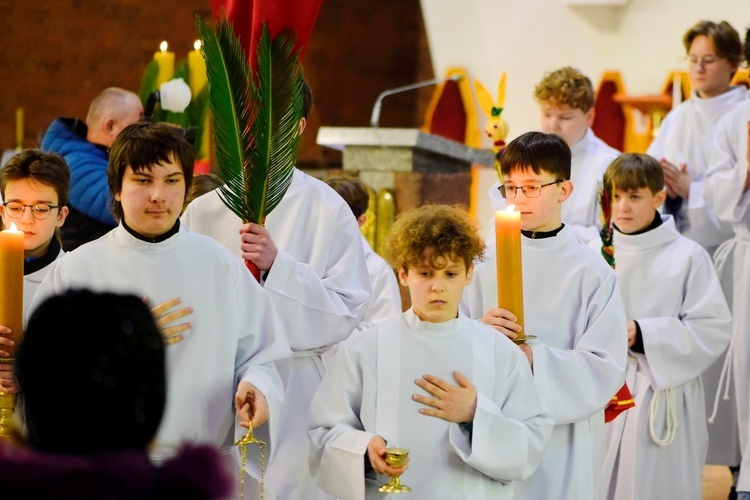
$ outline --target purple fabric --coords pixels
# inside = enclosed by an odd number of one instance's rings
[[[99,456],[78,456],[47,454],[2,443],[0,447],[0,496],[5,500],[20,498],[61,499],[163,499],[167,498],[192,499],[208,499],[229,498],[233,493],[232,475],[216,450],[212,447],[187,445],[173,458],[165,462],[159,467],[152,465],[145,453],[126,452]]]

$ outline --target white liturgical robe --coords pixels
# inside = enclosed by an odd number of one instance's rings
[[[585,246],[566,225],[556,236],[538,239],[522,237],[522,258],[525,332],[538,337],[528,342],[533,351],[534,380],[543,402],[553,413],[555,424],[551,439],[537,470],[533,475],[515,486],[515,498],[533,500],[544,499],[599,499],[601,488],[601,464],[603,444],[604,408],[624,383],[627,349],[626,319],[615,273],[596,252]],[[488,261],[475,266],[473,281],[465,290],[460,311],[474,319],[481,319],[487,311],[498,307],[496,262]]]
[[[750,271],[750,195],[744,188],[748,173],[748,123],[750,119],[750,101],[745,101],[725,116],[717,127],[716,141],[713,148],[709,167],[704,179],[704,198],[720,219],[732,223],[734,238],[726,242],[716,251],[715,258],[718,273],[721,277],[728,276],[733,279],[731,306],[733,318],[731,350],[733,379],[734,383],[742,461],[737,491],[750,491],[750,338],[747,333],[750,329],[750,291],[748,287]]]
[[[694,94],[675,109],[669,112],[662,122],[657,135],[646,152],[658,160],[664,158],[679,167],[683,162],[692,177],[688,200],[683,202],[677,221],[677,225],[683,235],[698,242],[712,254],[721,243],[732,236],[730,223],[720,221],[714,212],[705,202],[703,196],[703,179],[709,163],[716,126],[723,116],[745,99],[745,86],[737,86],[718,96],[710,98],[701,98]]]
[[[23,301],[24,307],[24,316],[26,322],[28,318],[29,307],[43,279],[55,268],[57,261],[65,255],[64,251],[60,249],[55,260],[43,267],[27,274],[24,274],[23,293],[24,297]]]
[[[213,240],[193,233],[183,226],[177,233],[161,242],[153,243],[137,239],[121,225],[108,234],[65,255],[43,282],[30,308],[32,312],[45,297],[70,289],[87,288],[97,292],[127,293],[148,298],[153,306],[176,297],[183,299],[179,307],[192,307],[194,312],[185,318],[193,326],[183,334],[184,340],[166,347],[167,397],[165,413],[152,451],[155,456],[171,456],[182,443],[207,443],[222,447],[234,438],[233,430],[241,434],[247,432],[235,423],[234,400],[238,382],[246,379],[266,396],[271,420],[258,430],[270,425],[271,454],[278,432],[283,390],[280,377],[272,363],[290,356],[291,352],[269,298],[240,262]]]
[[[710,256],[699,244],[680,235],[676,229],[671,215],[664,215],[662,225],[641,234],[629,235],[614,231],[615,266],[628,320],[636,320],[641,330],[644,354],[630,351],[626,379],[637,405],[605,426],[606,443],[603,473],[608,499],[633,500],[669,497],[700,500],[702,496],[701,477],[708,446],[708,439],[704,397],[700,376],[726,349],[731,335],[731,317]]]
[[[285,386],[285,402],[282,418],[281,440],[278,444],[274,461],[269,463],[266,479],[266,499],[329,498],[312,481],[306,459],[308,446],[306,418],[310,402],[320,382],[324,369],[320,355],[332,345],[348,337],[364,316],[371,293],[360,230],[350,208],[336,192],[323,182],[295,169],[291,185],[280,203],[267,217],[265,225],[278,248],[278,254],[262,285],[279,314],[290,345],[295,352],[294,357],[276,365]],[[211,236],[241,258],[239,231],[242,221],[224,206],[216,190],[194,200],[188,207],[182,217],[183,222],[194,231]]]
[[[571,231],[577,235],[582,242],[587,243],[599,237],[599,229],[601,225],[598,204],[598,190],[602,181],[603,175],[610,163],[622,153],[609,146],[595,135],[592,130],[588,129],[582,140],[571,148],[571,178],[574,188],[569,198],[562,204],[561,219]],[[501,184],[497,182],[491,188],[489,193],[492,209],[496,211],[506,209],[507,203],[500,194],[498,188]],[[494,222],[487,225],[488,235],[486,239],[488,247],[494,248],[495,231]]]
[[[410,462],[400,481],[412,489],[411,497],[428,499],[512,499],[510,482],[522,479],[532,473],[540,459],[552,427],[551,415],[544,410],[536,390],[527,359],[515,345],[486,326],[467,318],[459,318],[443,323],[423,322],[410,310],[381,323],[342,344],[313,401],[310,411],[310,467],[317,482],[328,492],[343,500],[395,497],[378,491],[378,486],[387,483],[390,478],[372,473],[365,475],[365,459],[369,441],[378,434],[390,446],[410,449]],[[453,373],[456,369],[465,375],[477,389],[477,404],[471,436],[460,424],[418,413],[426,406],[411,399],[414,393],[429,395],[413,382],[428,373],[456,385]]]

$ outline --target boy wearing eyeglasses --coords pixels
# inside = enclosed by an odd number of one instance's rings
[[[0,214],[6,230],[12,222],[17,229],[24,232],[24,308],[27,308],[36,290],[44,277],[52,268],[56,259],[63,254],[56,235],[57,229],[63,225],[69,210],[67,206],[70,180],[70,173],[66,162],[59,154],[47,153],[37,149],[29,149],[14,155],[0,171],[0,192],[4,201],[0,206]]]
[[[510,142],[501,158],[501,168],[505,183],[498,192],[521,213],[524,320],[525,333],[537,338],[519,346],[528,357],[542,402],[554,413],[555,425],[550,442],[536,472],[513,488],[517,499],[563,498],[590,499],[599,498],[602,486],[600,478],[603,453],[604,408],[623,384],[626,364],[627,340],[626,319],[615,273],[595,251],[585,246],[561,219],[562,206],[574,189],[570,177],[571,153],[566,143],[558,135],[529,132]],[[460,312],[487,324],[513,339],[521,329],[514,311],[498,308],[498,281],[496,261],[488,260],[476,266],[472,283],[465,289]]]
[[[659,160],[665,175],[665,187],[668,195],[663,211],[674,215],[677,228],[683,235],[699,243],[712,255],[720,244],[732,236],[731,224],[720,221],[703,199],[703,178],[708,166],[713,144],[712,140],[720,119],[737,105],[745,100],[746,89],[743,85],[732,86],[731,82],[742,60],[742,42],[736,30],[727,22],[700,21],[684,33],[683,42],[687,55],[688,75],[692,88],[692,95],[680,105],[669,112],[662,122],[658,134],[647,150],[648,154]]]
[[[24,232],[24,315],[40,283],[54,266],[56,261],[63,253],[56,234],[57,230],[65,221],[68,211],[67,204],[70,180],[70,173],[66,162],[61,156],[36,149],[27,149],[13,156],[0,171],[0,194],[5,203],[0,204],[0,216],[6,230],[14,223],[17,229]],[[17,392],[12,372],[12,365],[0,363],[0,390],[7,392]],[[6,357],[10,354],[4,350],[4,346],[12,346],[12,341],[4,336],[12,333],[6,326],[0,325],[0,357]]]
[[[591,129],[594,119],[595,92],[591,80],[575,68],[566,67],[546,73],[534,90],[534,97],[540,108],[540,127],[542,132],[557,135],[562,138],[571,150],[571,170],[569,178],[576,187],[562,208],[561,215],[562,220],[584,243],[597,239],[599,232],[599,221],[597,205],[597,188],[608,165],[621,153],[608,145],[596,136]],[[493,208],[497,210],[505,207],[505,201],[497,190],[499,182],[490,191],[490,197]],[[488,241],[491,247],[494,233],[491,225]]]

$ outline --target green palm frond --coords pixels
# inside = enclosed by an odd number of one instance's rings
[[[219,193],[226,206],[243,220],[262,224],[265,218],[280,202],[291,182],[299,143],[299,125],[302,114],[302,71],[298,53],[294,51],[294,38],[289,32],[280,34],[271,42],[266,26],[257,47],[257,68],[253,74],[247,59],[230,25],[223,16],[219,21],[215,35],[200,19],[199,24],[207,67],[209,86],[209,101],[214,122],[214,139],[217,161],[217,174],[224,183]]]
[[[258,112],[252,128],[256,143],[251,158],[253,177],[249,187],[260,202],[258,206],[255,222],[261,223],[264,217],[278,205],[291,182],[293,170],[296,161],[300,135],[299,128],[302,111],[302,73],[298,55],[294,51],[294,37],[287,32],[281,33],[271,43],[265,24],[258,48],[258,60],[255,97],[258,103]]]
[[[209,102],[214,122],[214,139],[217,162],[216,174],[226,186],[218,191],[225,205],[244,221],[252,220],[249,205],[246,172],[249,168],[250,161],[249,157],[254,141],[251,132],[256,113],[256,103],[252,100],[251,77],[247,59],[230,25],[224,18],[219,22],[215,33],[199,17],[198,28],[202,38],[202,48],[207,66]]]

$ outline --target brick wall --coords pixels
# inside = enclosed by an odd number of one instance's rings
[[[90,102],[100,90],[109,86],[118,86],[137,91],[144,68],[162,40],[167,40],[178,61],[186,56],[196,38],[195,14],[209,19],[211,13],[208,0],[163,0],[156,2],[137,0],[0,0],[0,151],[15,146],[15,109],[20,106],[25,110],[25,147],[38,145],[47,126],[57,116],[85,117]],[[340,162],[340,155],[316,145],[315,136],[320,125],[347,126],[367,126],[375,98],[382,90],[433,77],[420,8],[417,0],[325,0],[306,56],[305,73],[313,89],[315,103],[308,130],[303,139],[300,155],[300,164],[335,169]],[[419,126],[432,90],[427,89],[389,98],[384,102],[381,122],[383,126]]]

